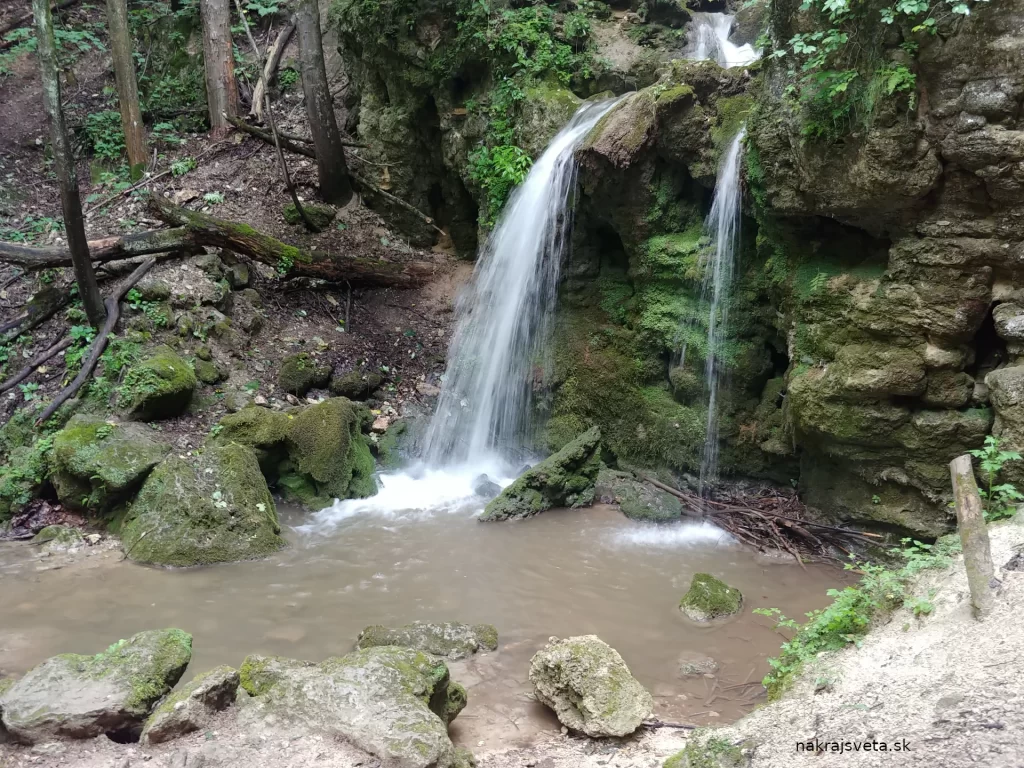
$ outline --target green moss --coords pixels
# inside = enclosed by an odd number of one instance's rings
[[[173,417],[184,413],[188,406],[197,383],[193,368],[168,346],[156,347],[148,356],[128,368],[119,391],[119,405],[129,412],[133,419],[147,421]]]
[[[373,478],[374,462],[362,430],[370,417],[368,410],[344,398],[332,398],[318,404],[307,407],[291,421],[286,439],[289,458],[296,472],[307,477],[313,482],[318,496],[343,499],[369,496],[376,490]]]
[[[742,750],[738,747],[722,739],[713,737],[705,739],[700,738],[698,731],[683,750],[668,759],[665,763],[663,768],[737,768],[746,762]]]
[[[464,686],[453,681],[448,684],[447,693],[443,714],[440,715],[442,720],[446,723],[451,723],[456,717],[466,706],[468,702],[468,695]]]
[[[332,207],[308,203],[304,203],[303,208],[307,218],[316,232],[320,232],[328,228],[336,216],[336,212]],[[288,203],[283,210],[283,215],[287,223],[294,225],[305,224],[302,217],[294,203]]]
[[[690,588],[681,600],[680,606],[687,615],[696,620],[705,621],[734,614],[740,611],[742,606],[742,595],[739,590],[731,587],[708,573],[698,573],[693,576]]]
[[[716,103],[717,115],[716,123],[711,132],[714,143],[719,152],[724,152],[731,141],[737,135],[750,112],[754,102],[753,98],[745,93],[740,95],[718,99]]]
[[[283,391],[294,395],[303,396],[311,389],[326,386],[330,375],[330,366],[318,361],[310,354],[304,352],[286,357],[282,361],[278,376],[278,384]]]

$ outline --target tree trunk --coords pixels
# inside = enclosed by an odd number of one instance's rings
[[[205,74],[211,129],[215,135],[224,135],[230,127],[224,115],[235,116],[238,112],[237,86],[235,81],[233,48],[230,27],[230,0],[200,0],[202,23]]]
[[[325,201],[343,205],[351,198],[352,189],[327,79],[323,50],[318,0],[298,0],[295,16],[299,42],[302,80],[307,116],[316,153],[321,195]]]
[[[125,137],[131,177],[133,181],[141,178],[148,160],[145,132],[139,101],[135,68],[127,20],[127,0],[107,0],[107,17],[111,50],[123,130]]]
[[[106,314],[90,257],[85,231],[74,157],[67,135],[62,108],[60,80],[57,67],[56,50],[49,0],[33,0],[33,12],[35,16],[37,43],[37,56],[40,66],[45,111],[49,120],[55,172],[59,183],[64,222],[70,254],[84,308],[90,323],[98,328],[103,324]]]
[[[950,461],[950,469],[959,533],[961,540],[965,567],[974,615],[980,619],[992,610],[993,604],[992,581],[994,577],[994,569],[982,503],[975,479],[970,455],[964,454]]]

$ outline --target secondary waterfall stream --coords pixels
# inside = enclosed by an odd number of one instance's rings
[[[723,13],[712,13],[696,12],[691,14],[690,30],[685,51],[686,57],[692,60],[713,60],[724,68],[748,65],[759,58],[758,51],[748,44],[740,45],[733,44],[729,39],[734,17]]]

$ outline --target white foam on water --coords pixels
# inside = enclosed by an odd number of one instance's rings
[[[710,545],[731,546],[736,545],[736,540],[727,532],[708,522],[681,522],[669,524],[637,523],[609,534],[605,543],[616,548],[636,547],[654,549],[685,549],[699,547],[705,548]]]
[[[694,60],[714,60],[724,68],[728,68],[748,65],[760,58],[760,52],[749,44],[738,46],[728,40],[735,17],[721,13],[707,13],[697,12],[692,14],[687,48],[685,54],[687,58]]]

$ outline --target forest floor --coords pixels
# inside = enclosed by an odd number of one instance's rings
[[[271,145],[236,132],[216,141],[206,133],[178,133],[174,143],[156,142],[149,175],[133,189],[118,193],[127,184],[113,181],[107,166],[82,154],[77,167],[89,239],[161,228],[146,212],[145,193],[167,197],[179,205],[252,226],[259,231],[305,249],[349,254],[395,263],[426,261],[436,265],[435,278],[417,289],[357,288],[302,279],[285,280],[266,264],[251,263],[252,286],[261,295],[266,323],[246,340],[246,349],[231,351],[231,378],[215,387],[201,389],[190,413],[162,424],[163,431],[181,450],[198,446],[225,411],[223,394],[238,389],[282,402],[285,395],[276,390],[276,374],[282,357],[307,350],[340,372],[356,368],[384,373],[386,403],[397,410],[426,411],[444,365],[456,297],[473,269],[441,246],[428,251],[412,247],[356,196],[325,231],[313,235],[285,222],[282,211],[289,199]],[[59,190],[47,155],[48,135],[37,70],[31,55],[6,60],[7,73],[0,76],[0,239],[35,245],[63,245]],[[106,108],[111,80],[108,55],[96,49],[78,54],[64,96],[68,125],[78,136],[89,113]],[[70,268],[23,274],[19,268],[0,264],[0,321],[16,315],[32,294],[50,284],[65,292],[74,284]],[[0,424],[28,400],[49,400],[67,381],[59,358],[30,380],[29,391],[12,390],[0,400]],[[8,346],[8,372],[18,370],[15,361],[29,358],[57,342],[71,325],[62,312]],[[206,279],[192,259],[159,262],[146,279],[163,280],[199,298]],[[308,133],[300,88],[282,92],[273,107],[280,131]],[[310,203],[317,199],[315,162],[302,156],[288,155],[289,169],[300,199]],[[85,4],[70,8],[62,22],[66,27],[85,28],[96,21],[97,8]],[[100,271],[101,291],[107,293],[123,270],[109,276]],[[21,8],[14,3],[0,5],[0,25]],[[337,56],[328,56],[328,68],[344,89],[344,76],[337,73]],[[169,171],[176,163],[195,167],[178,175]],[[154,344],[175,330],[167,327],[154,333]],[[338,98],[338,122],[344,126],[346,114]],[[294,35],[283,59],[294,58]],[[358,167],[358,150],[349,152],[349,162]],[[206,340],[186,338],[188,346]]]

